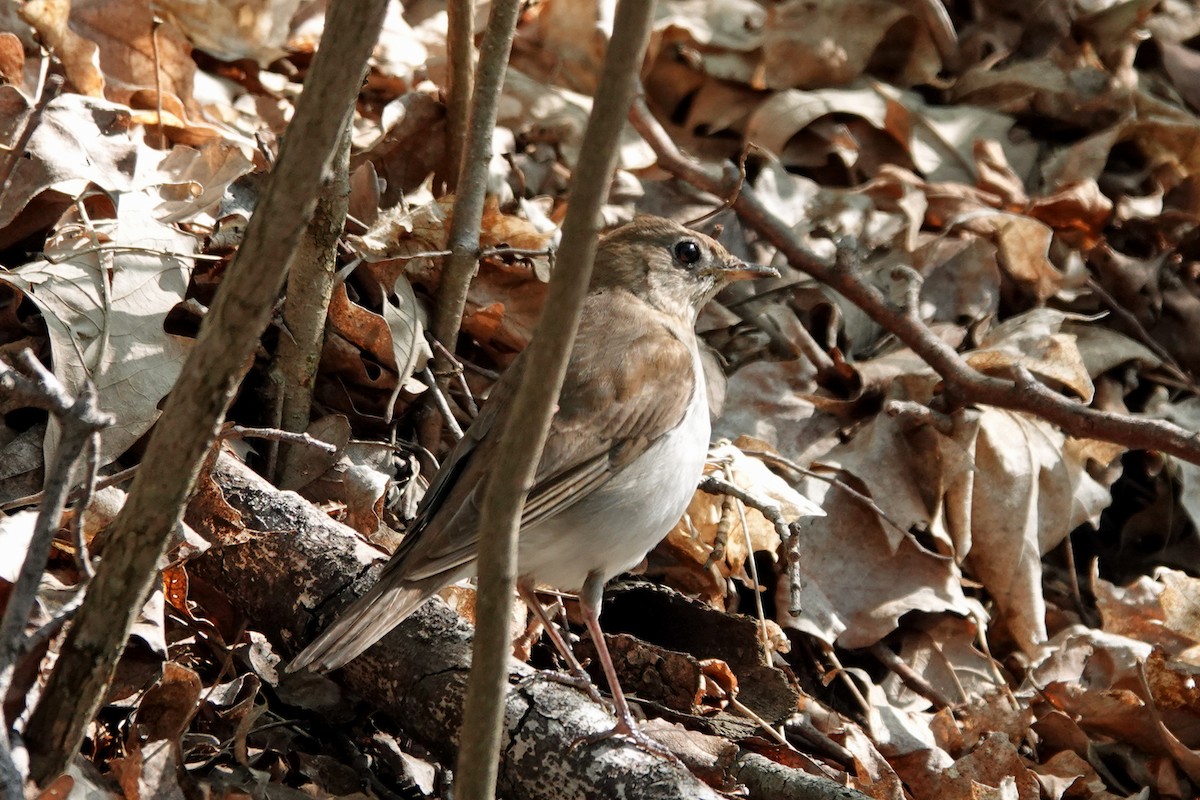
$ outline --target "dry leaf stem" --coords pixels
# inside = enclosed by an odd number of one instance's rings
[[[126,503],[112,527],[104,557],[26,731],[33,777],[41,784],[61,772],[78,751],[86,729],[101,704],[133,622],[156,577],[159,560],[197,480],[200,467],[271,313],[292,255],[315,206],[324,169],[340,135],[347,111],[357,99],[363,67],[377,38],[387,4],[385,0],[345,0],[331,5],[322,47],[318,50],[267,190],[249,224],[245,240],[227,274],[153,434]]]
[[[914,351],[944,379],[944,398],[953,405],[983,404],[1029,413],[1055,424],[1070,436],[1110,441],[1133,449],[1157,450],[1200,465],[1200,435],[1168,422],[1102,411],[1079,404],[1046,387],[1020,367],[1012,380],[982,374],[967,365],[953,348],[941,340],[917,315],[893,305],[879,289],[861,277],[860,272],[840,253],[839,263],[829,263],[806,248],[784,221],[772,213],[749,187],[744,187],[731,204],[745,222],[786,257],[791,265],[838,292]],[[638,100],[630,119],[655,152],[660,166],[676,177],[710,194],[727,197],[736,182],[736,170],[731,164],[723,173],[706,168],[682,153],[653,116],[643,100]]]
[[[463,735],[458,761],[460,781],[455,793],[464,800],[490,800],[494,795],[510,658],[508,622],[516,581],[516,545],[522,507],[535,473],[564,377],[589,281],[597,245],[597,222],[602,201],[607,197],[616,165],[619,137],[636,91],[639,70],[648,44],[655,3],[638,0],[621,0],[617,7],[614,25],[580,152],[587,154],[576,166],[557,267],[551,278],[544,312],[528,350],[523,379],[512,401],[511,424],[503,430],[498,461],[485,490],[478,528],[488,534],[480,538],[477,615],[472,667],[464,710]]]

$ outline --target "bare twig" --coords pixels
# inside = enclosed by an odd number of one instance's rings
[[[1200,389],[1193,378],[1179,364],[1169,351],[1151,336],[1134,313],[1124,307],[1094,278],[1089,278],[1087,285],[1110,310],[1125,322],[1135,334],[1138,340],[1162,360],[1167,371],[1188,389],[1192,394],[1200,394]]]
[[[516,544],[522,507],[534,478],[578,326],[578,318],[587,290],[597,245],[595,225],[603,199],[607,196],[616,164],[619,135],[631,104],[648,40],[655,3],[651,0],[621,0],[617,6],[613,30],[581,149],[588,156],[577,163],[559,256],[561,266],[551,279],[545,310],[527,352],[523,379],[512,400],[511,424],[503,430],[496,468],[488,482],[480,513],[479,528],[490,533],[480,540],[476,635],[473,644],[473,662],[464,709],[456,793],[465,800],[489,800],[494,797],[510,648],[508,622],[516,580]],[[455,341],[453,336],[438,336],[448,347]],[[461,313],[461,304],[455,314],[455,326]]]
[[[470,0],[449,0],[446,6],[447,14],[447,49],[449,65],[446,90],[447,120],[445,131],[445,147],[441,177],[448,193],[456,192],[463,158],[463,147],[467,137],[467,125],[474,88],[475,53],[474,44],[474,19],[475,3]]]
[[[740,192],[746,178],[746,160],[750,150],[754,145],[747,140],[743,146],[737,161],[737,182],[730,194],[725,198],[721,204],[697,218],[687,221],[684,225],[694,228],[724,211],[731,208],[736,197]]]
[[[231,425],[221,431],[220,438],[224,439],[239,438],[255,438],[277,442],[284,442],[314,448],[330,454],[334,454],[338,451],[336,446],[328,442],[316,438],[304,432],[298,433],[271,428],[263,428],[247,427],[239,425]]]
[[[441,343],[428,334],[426,338],[432,349],[441,354],[451,366],[450,375],[457,382],[471,420],[479,414],[479,407],[464,374],[465,369],[470,368],[474,371],[494,381],[499,377],[497,373],[464,362],[444,347]]]
[[[88,439],[85,452],[84,481],[77,505],[77,510],[71,525],[71,529],[75,550],[75,561],[85,583],[94,577],[94,569],[91,563],[86,540],[86,527],[87,507],[97,490],[100,438],[98,432],[92,432]],[[68,500],[73,499],[69,495]]]
[[[450,429],[456,441],[462,440],[464,433],[452,411],[445,395],[442,391],[437,380],[430,369],[427,367],[422,370],[422,376],[432,395],[435,403],[446,424]]]
[[[35,651],[59,633],[68,621],[74,618],[86,595],[85,588],[81,584],[67,602],[62,605],[50,620],[41,625],[37,630],[27,636],[21,644],[20,656],[22,656]]]
[[[348,113],[327,181],[320,195],[312,218],[306,228],[289,273],[282,313],[282,330],[272,369],[275,415],[269,422],[282,430],[300,432],[307,429],[310,421],[314,383],[324,340],[325,325],[337,270],[337,244],[344,228],[350,193],[349,168],[351,141],[351,121]],[[276,477],[278,462],[287,463],[288,447],[274,443],[269,447],[265,474]]]
[[[40,783],[61,771],[78,749],[88,724],[101,703],[132,624],[153,583],[158,560],[178,522],[238,382],[266,324],[283,283],[289,261],[315,205],[321,178],[341,130],[346,112],[358,94],[363,66],[376,40],[387,5],[386,0],[342,0],[331,5],[324,34],[266,192],[251,219],[243,243],[223,282],[150,440],[126,502],[111,529],[105,555],[26,731],[34,779]]]
[[[138,467],[135,465],[98,480],[95,486],[96,491],[121,483],[132,478],[136,473]],[[42,501],[46,493],[42,491],[29,496],[19,498],[0,504],[0,511],[6,511],[38,504]],[[83,495],[84,489],[75,489],[68,497],[68,501],[73,502]]]
[[[493,4],[480,52],[469,124],[465,136],[448,241],[451,254],[443,270],[433,328],[434,336],[451,350],[455,349],[469,287],[480,253],[480,226],[485,204],[487,176],[499,100],[520,7],[518,0],[499,0]],[[445,370],[445,364],[438,360],[434,372]]]
[[[698,485],[698,489],[710,494],[729,496],[760,512],[774,527],[778,536],[785,547],[785,559],[787,570],[788,583],[791,588],[791,608],[794,615],[800,613],[799,594],[801,585],[799,537],[793,523],[789,524],[784,518],[779,506],[714,475],[704,475]],[[764,623],[761,634],[764,640],[764,648],[768,639]],[[745,521],[743,517],[742,524],[745,529]],[[758,584],[757,575],[754,579]]]
[[[951,702],[893,651],[881,642],[877,642],[868,649],[880,662],[896,675],[912,691],[930,701],[936,709],[940,710],[951,706]]]
[[[0,360],[0,392],[28,407],[45,409],[60,420],[62,435],[47,475],[45,492],[24,561],[0,619],[0,697],[6,697],[11,685],[24,631],[35,602],[39,583],[47,562],[70,488],[72,471],[77,459],[95,432],[113,423],[112,417],[99,409],[94,389],[87,383],[73,399],[55,376],[44,368],[27,349],[17,356],[25,374],[19,373]],[[0,737],[7,737],[8,731],[5,724],[0,731]]]
[[[936,336],[918,317],[895,308],[878,288],[861,278],[854,270],[840,270],[803,246],[788,225],[768,209],[750,187],[744,187],[734,200],[733,207],[745,222],[785,256],[791,264],[840,293],[915,352],[943,378],[946,400],[957,405],[984,404],[1032,414],[1051,422],[1072,436],[1110,441],[1134,449],[1154,449],[1173,455],[1190,462],[1200,464],[1200,434],[1188,431],[1172,423],[1095,410],[1068,399],[1036,381],[1020,382],[985,375],[968,366],[952,347]],[[714,195],[727,196],[734,182],[702,166],[682,154],[640,99],[631,114],[632,124],[657,153],[659,165],[678,178]]]
[[[158,136],[157,146],[164,149],[168,148],[164,130],[161,73],[160,49],[158,38],[159,30],[164,21],[155,13],[152,19],[151,38],[154,74],[156,109],[156,125]]]
[[[223,256],[167,251],[150,248],[112,243],[105,243],[86,248],[75,250],[63,255],[52,255],[44,253],[40,256],[48,263],[56,265],[77,259],[81,256],[102,253],[130,252],[172,258],[199,261],[219,262],[224,260]]]

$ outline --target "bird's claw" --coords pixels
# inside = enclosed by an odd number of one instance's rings
[[[593,745],[609,739],[619,738],[640,749],[650,754],[665,758],[676,763],[681,763],[676,755],[662,743],[640,730],[636,721],[629,717],[622,717],[618,715],[616,724],[609,730],[578,737],[570,744],[569,749],[573,750],[582,745]]]
[[[606,708],[611,708],[611,704],[606,700],[586,673],[580,674],[547,670],[536,673],[520,681],[518,685],[524,686],[539,678],[576,689],[588,695],[590,699]]]

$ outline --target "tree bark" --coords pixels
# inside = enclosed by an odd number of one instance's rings
[[[191,574],[220,590],[291,656],[353,598],[370,586],[384,556],[292,492],[280,492],[230,456],[222,455],[190,506],[187,521],[214,544],[211,549],[188,565]],[[499,794],[520,800],[559,800],[565,796],[585,800],[684,798],[715,800],[721,796],[681,767],[615,739],[572,747],[576,740],[611,728],[611,715],[578,691],[537,677],[533,669],[510,659],[509,675],[524,682],[507,688],[498,786]],[[472,627],[440,601],[429,602],[375,646],[335,674],[336,679],[397,720],[415,737],[448,763],[452,763],[470,663]]]

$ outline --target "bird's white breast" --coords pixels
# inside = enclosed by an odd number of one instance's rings
[[[646,451],[592,493],[556,515],[521,533],[518,554],[520,576],[566,591],[578,591],[590,572],[599,572],[606,580],[637,565],[682,517],[701,477],[711,432],[704,375],[697,350],[693,349],[694,390],[690,403],[680,424],[657,440]]]

